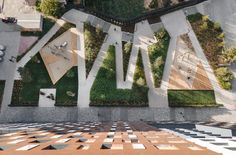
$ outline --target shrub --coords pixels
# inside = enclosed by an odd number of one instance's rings
[[[219,43],[218,42],[218,47],[224,47],[225,46],[225,42],[223,41]]]
[[[158,56],[154,63],[153,67],[155,68],[153,69],[158,69],[163,63],[164,65],[164,62],[162,56],[159,57]]]
[[[32,57],[31,60],[32,62],[36,63],[40,63],[40,61],[38,57],[36,56],[38,55],[36,55]]]
[[[153,74],[154,81],[155,87],[159,87],[160,86],[163,73],[165,62],[167,54],[169,43],[170,37],[168,33],[163,29],[159,30],[161,31],[155,33],[155,38],[156,36],[157,43],[155,43],[149,46],[148,49],[149,56],[152,70]]]
[[[124,77],[124,81],[127,73],[130,57],[130,56],[132,49],[132,44],[129,40],[129,42],[126,42],[122,41],[123,56],[123,63]]]
[[[201,24],[201,29],[203,30],[207,30],[208,28],[208,23],[207,22],[203,22],[202,26]]]
[[[199,14],[191,15],[191,19],[195,16],[195,20],[191,20],[190,22],[194,31],[196,34],[198,39],[209,62],[215,73],[221,87],[225,89],[229,89],[231,88],[232,74],[228,68],[222,67],[219,68],[218,65],[225,61],[224,60],[224,59],[228,60],[230,62],[234,54],[234,53],[230,54],[229,52],[229,58],[226,53],[227,52],[223,52],[225,44],[224,39],[224,34],[222,30],[219,26],[218,24],[214,23],[205,17],[198,13]],[[201,29],[204,28],[203,23],[208,23],[206,29]]]
[[[40,12],[41,12],[40,5],[41,5],[41,1],[39,0],[37,0],[36,3],[36,10]]]
[[[224,39],[225,35],[223,32],[221,34],[216,37],[219,39]]]
[[[199,13],[190,15],[187,17],[190,22],[193,23],[191,22],[196,22],[202,19],[202,15]]]
[[[158,8],[158,0],[152,0],[149,5],[149,8]]]
[[[33,80],[29,69],[25,67],[22,67],[18,68],[18,71],[21,76],[23,82],[25,83],[29,83]]]
[[[142,86],[144,86],[146,82],[145,81],[141,76],[137,81],[136,80],[137,85]]]
[[[88,75],[99,52],[104,40],[106,34],[104,33],[103,32],[101,28],[97,27],[96,28],[94,27],[89,23],[85,23],[84,26],[85,45],[85,52],[86,70],[86,75]]]
[[[202,15],[202,20],[203,22],[207,22],[209,20],[209,16],[208,15],[204,15],[203,17]]]
[[[236,47],[231,47],[233,48],[230,48],[224,51],[223,54],[224,58],[228,61],[227,62],[231,63],[236,62]]]
[[[225,67],[220,67],[216,69],[215,72],[216,76],[218,79],[220,83],[221,87],[228,90],[232,88],[232,87],[231,83],[234,77],[233,78],[233,73],[231,72],[229,68]]]
[[[43,0],[40,4],[40,10],[46,15],[58,17],[59,16],[62,9],[60,2],[57,0]]]
[[[132,47],[132,43],[130,41],[124,44],[124,51],[126,54],[130,52]]]
[[[72,78],[76,75],[75,74],[73,70],[69,70],[66,74],[67,77]]]
[[[216,22],[214,24],[214,28],[216,29],[220,29],[221,27],[220,23]]]

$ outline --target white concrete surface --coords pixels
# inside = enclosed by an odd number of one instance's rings
[[[56,99],[56,89],[52,88],[48,89],[40,89],[39,96],[39,105],[37,106],[42,107],[54,107],[54,106]],[[54,96],[54,100],[53,100],[50,98],[47,97],[52,95],[51,94]],[[40,94],[40,92],[42,92],[46,94],[44,95]]]

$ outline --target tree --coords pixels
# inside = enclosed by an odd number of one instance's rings
[[[21,67],[17,69],[19,70],[18,71],[21,76],[23,82],[25,83],[29,83],[33,80],[30,72],[28,68],[25,68]]]
[[[40,10],[46,15],[58,17],[60,14],[60,12],[62,9],[60,2],[57,0],[42,0],[40,4]]]

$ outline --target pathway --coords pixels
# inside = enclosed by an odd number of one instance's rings
[[[58,19],[55,24],[48,32],[48,33],[43,36],[29,52],[27,52],[27,53],[17,64],[17,68],[22,67],[24,67],[30,59],[40,51],[47,42],[48,44],[48,42],[53,36],[61,27],[65,22],[64,20],[60,19]]]
[[[0,65],[0,71],[1,69],[0,75],[0,79],[2,80],[6,80],[5,85],[4,93],[2,101],[1,112],[5,110],[5,109],[11,102],[12,92],[14,81],[14,76],[16,65],[16,63],[13,63],[8,60],[11,59],[12,56],[16,57],[18,51],[20,39],[20,32],[0,32],[0,42],[7,47],[5,56],[4,57],[4,63],[3,61]]]
[[[205,56],[203,50],[200,45],[195,34],[192,29],[190,23],[187,21],[183,11],[176,11],[176,12],[166,15],[161,18],[164,25],[166,29],[169,33],[172,38],[172,40],[175,40],[177,36],[181,35],[182,34],[188,33],[189,36],[198,57],[200,59],[203,66],[210,80],[212,85],[215,92],[216,98],[217,103],[223,104],[226,107],[230,109],[236,109],[235,104],[235,100],[236,94],[228,91],[223,90],[219,85],[217,80]],[[170,70],[170,67],[171,63],[167,63],[166,66],[164,74],[163,79],[166,82],[162,83],[162,88],[166,88],[168,84],[167,83]],[[168,53],[167,60],[172,60],[173,58],[174,53]],[[173,48],[172,45],[175,46],[176,43],[171,42],[170,49]],[[168,52],[172,52],[174,51],[170,51]]]
[[[148,87],[152,89],[154,88],[154,82],[152,74],[150,62],[148,52],[148,46],[149,46],[157,41],[156,40],[154,36],[154,34],[148,22],[149,21],[144,21],[140,22],[135,25],[135,29],[133,43],[131,54],[129,62],[128,67],[125,83],[123,87],[125,89],[131,89],[132,87],[134,76],[136,64],[138,56],[139,49],[140,49],[142,57],[142,61],[144,66],[145,77],[147,84]]]

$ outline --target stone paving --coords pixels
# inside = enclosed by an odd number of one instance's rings
[[[105,107],[101,108],[89,107],[91,108],[80,108],[58,107],[49,108],[40,107],[36,108],[30,107],[7,107],[4,112],[1,113],[0,118],[0,123],[13,122],[64,122],[68,121],[72,122],[81,121],[116,121],[120,120],[129,121],[137,121],[141,120],[146,121],[222,121],[235,122],[236,111],[229,111],[224,108],[120,108],[116,107],[110,108]]]

